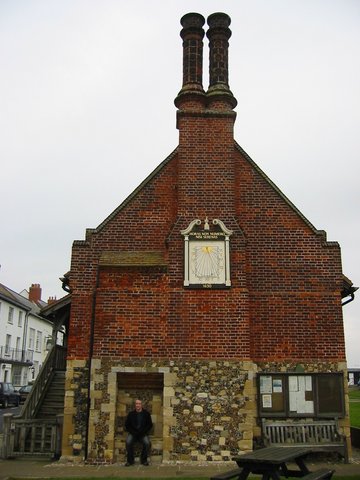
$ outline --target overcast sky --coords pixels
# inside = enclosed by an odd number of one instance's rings
[[[360,53],[360,0],[354,0],[180,0],[0,0],[0,133],[1,187],[0,282],[18,292],[36,282],[41,284],[44,298],[64,295],[58,278],[69,271],[72,240],[84,239],[85,229],[97,227],[177,145],[176,112],[173,101],[182,85],[181,16],[192,10],[205,16],[223,10],[232,17],[229,57],[230,87],[238,101],[235,138],[250,156],[317,229],[326,231],[330,241],[337,241],[341,244],[344,274],[360,287],[359,216],[360,192]],[[349,367],[360,367],[360,292],[358,298],[343,308]],[[204,89],[208,87],[207,39],[204,50]]]

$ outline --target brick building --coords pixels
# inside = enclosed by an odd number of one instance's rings
[[[228,41],[231,35],[229,17],[221,13],[211,15],[208,20],[210,80],[207,91],[202,88],[204,17],[192,13],[182,17],[183,61],[183,87],[175,99],[179,145],[126,200],[95,229],[87,229],[85,239],[73,243],[71,268],[67,280],[72,293],[68,352],[62,453],[64,457],[86,458],[91,462],[120,462],[124,460],[125,444],[124,419],[136,396],[143,398],[154,419],[152,460],[169,461],[229,460],[235,453],[252,449],[261,436],[261,417],[302,418],[339,417],[342,430],[349,437],[345,349],[341,301],[351,290],[351,282],[343,276],[339,244],[326,241],[326,233],[317,230],[279,190],[235,141],[233,133],[236,102],[228,83]]]

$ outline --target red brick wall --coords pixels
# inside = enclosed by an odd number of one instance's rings
[[[176,183],[175,179],[177,167],[176,156],[173,161],[165,166],[137,195],[121,208],[119,213],[115,211],[103,222],[102,227],[87,234],[86,241],[76,241],[73,246],[70,281],[72,292],[72,298],[68,352],[68,358],[87,358],[89,354],[91,325],[94,307],[99,311],[99,301],[97,297],[97,285],[99,281],[98,266],[101,253],[105,251],[144,250],[163,250],[166,257],[166,249],[165,238],[170,231],[175,220],[176,210]]]
[[[86,358],[91,347],[90,337],[93,337],[93,355],[122,358],[226,358],[261,361],[284,360],[343,360],[345,356],[340,293],[342,277],[339,246],[326,243],[324,237],[291,205],[258,168],[234,142],[233,131],[236,101],[227,84],[227,42],[231,34],[228,28],[231,19],[220,13],[210,18],[211,86],[206,94],[201,85],[201,56],[204,18],[197,14],[183,17],[184,60],[193,67],[184,76],[184,85],[176,100],[179,147],[128,200],[116,210],[95,230],[87,234],[86,242],[74,242],[70,281],[73,294],[70,326],[69,355],[74,358]],[[181,233],[196,217],[204,221],[206,216],[210,222],[217,217],[231,230],[231,288],[220,290],[184,289],[184,240]],[[98,267],[102,252],[139,251],[161,251],[168,266],[141,267],[137,266]],[[221,58],[223,71],[219,79],[215,58]],[[195,49],[187,49],[189,40],[195,43]]]
[[[234,116],[233,112],[228,112],[222,117],[218,112],[214,115],[207,111],[205,115],[180,117],[178,124],[180,132],[179,155],[179,203],[178,207],[179,215],[186,216],[192,221],[191,215],[195,218],[204,218],[208,216],[214,218],[219,218],[225,214],[234,216],[235,212],[234,207],[234,153],[233,130]]]
[[[200,203],[196,210],[196,194],[178,204],[177,184],[186,190],[186,179],[177,180],[179,158],[175,155],[129,202],[111,216],[98,232],[88,235],[88,242],[74,242],[70,284],[74,290],[72,303],[69,355],[74,358],[88,357],[93,300],[95,294],[94,356],[133,357],[251,358],[258,361],[281,359],[344,359],[344,342],[340,300],[341,278],[340,250],[336,244],[327,245],[322,235],[316,233],[238,150],[233,147],[232,156],[225,159],[211,145],[199,164],[183,175],[204,177],[199,181]],[[183,286],[183,238],[180,233],[196,216],[202,218],[206,215],[223,220],[234,232],[231,238],[231,270],[232,288],[224,290],[186,290]],[[97,277],[97,265],[101,252],[120,250],[161,250],[168,262],[168,267],[131,267],[101,268]],[[221,195],[221,185],[213,187],[212,176],[219,176],[228,191]],[[202,162],[206,162],[207,168],[199,175]],[[227,165],[230,173],[220,174]],[[211,167],[211,158],[215,159],[215,169]],[[206,142],[200,147],[205,150]]]
[[[254,360],[287,359],[330,359],[344,360],[345,353],[340,292],[342,275],[341,268],[340,249],[337,243],[326,243],[324,234],[315,231],[279,194],[243,156],[239,155],[236,174],[237,198],[237,215],[241,227],[246,234],[247,270],[247,282],[249,289],[251,325],[251,355]]]

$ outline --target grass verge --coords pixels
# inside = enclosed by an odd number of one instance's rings
[[[352,427],[355,427],[360,428],[360,389],[356,387],[354,387],[349,389],[349,400],[350,422]]]

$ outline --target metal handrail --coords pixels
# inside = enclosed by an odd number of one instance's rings
[[[22,363],[27,363],[32,364],[33,360],[33,354],[34,354],[33,350],[26,349],[26,350],[14,348],[10,347],[6,345],[2,345],[0,348],[0,360],[5,362],[8,361],[12,361]]]

